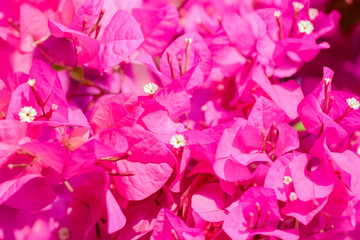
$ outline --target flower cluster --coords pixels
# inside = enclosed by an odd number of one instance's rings
[[[330,239],[358,239],[360,222],[360,105],[360,22],[353,22],[351,26],[343,26],[340,19],[357,6],[351,0],[333,7],[332,1],[286,0],[172,0],[79,0],[35,1],[0,0],[0,239],[138,239],[165,240]]]

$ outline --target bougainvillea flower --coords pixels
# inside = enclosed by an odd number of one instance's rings
[[[243,194],[240,200],[233,203],[227,209],[229,213],[224,222],[223,229],[232,239],[248,239],[248,237],[257,235],[264,236],[275,236],[284,239],[299,239],[295,230],[274,230],[281,218],[278,207],[275,193],[272,189],[264,188],[251,188]]]
[[[201,229],[189,228],[183,221],[170,211],[164,208],[159,211],[154,228],[153,235],[152,233],[151,239],[172,239],[170,238],[180,239],[191,240],[189,239],[197,240],[201,240],[205,239]]]
[[[169,43],[175,34],[177,30],[179,23],[179,18],[178,13],[174,5],[171,4],[156,10],[144,9],[133,9],[132,14],[137,21],[140,25],[141,30],[144,36],[144,41],[139,48],[142,49],[146,52],[152,55],[157,55],[162,53],[164,49]]]
[[[334,72],[330,69],[325,67],[323,79],[319,85],[314,89],[312,93],[305,97],[303,101],[299,105],[298,111],[303,121],[305,127],[311,134],[320,134],[323,130],[326,134],[328,143],[335,143],[345,138],[349,134],[350,134],[356,129],[359,124],[358,119],[359,111],[357,111],[359,99],[349,94],[341,92],[331,92],[331,84]]]
[[[210,73],[211,67],[212,65],[211,54],[204,41],[199,34],[195,33],[189,33],[178,38],[166,49],[160,59],[160,71],[165,74],[165,75],[174,79],[179,77],[186,73],[187,71],[198,64],[197,56],[199,56],[201,61],[197,67],[194,71],[193,78],[198,78],[203,81],[206,80]]]
[[[90,37],[79,31],[68,28],[64,26],[59,23],[49,20],[49,28],[51,32],[51,34],[55,37],[72,39],[73,40],[75,45],[78,46],[78,54],[77,58],[80,63],[87,63],[91,61],[97,55],[100,48],[100,44],[97,40]]]
[[[141,44],[144,40],[143,35],[137,22],[129,13],[125,11],[120,10],[114,14],[111,20],[104,30],[103,34],[99,39],[100,45],[100,49],[97,57],[93,61],[88,64],[91,66],[96,66],[101,73],[105,70],[110,68],[118,64],[123,61],[126,57],[130,56]]]
[[[359,92],[360,26],[356,18],[357,1],[346,0],[341,5],[325,0],[264,0],[188,1],[98,0],[0,1],[0,239],[122,239],[126,240],[165,239],[183,240],[338,239],[358,239],[360,222],[360,103]],[[324,67],[321,79],[321,68],[326,65],[336,69],[336,76],[330,68]]]
[[[53,70],[45,63],[39,60],[35,60],[31,69],[29,77],[26,83],[22,83],[16,88],[12,94],[12,98],[8,108],[7,119],[19,119],[18,114],[23,107],[33,107],[38,114],[35,118],[43,120],[50,120],[56,122],[68,122],[68,107],[66,98],[64,93],[57,73]]]

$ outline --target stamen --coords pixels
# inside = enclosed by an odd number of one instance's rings
[[[105,9],[102,9],[98,17],[97,21],[94,25],[89,32],[88,36],[90,36],[96,29],[97,31],[97,27],[99,24],[104,15],[105,11]]]
[[[99,24],[96,26],[96,30],[95,37],[93,38],[97,39],[98,36],[101,28],[102,26],[103,25]]]
[[[308,235],[308,236],[317,234],[321,234],[326,232],[334,228],[334,225],[332,225],[327,228],[322,229],[319,231],[306,234]]]
[[[293,2],[292,4],[294,9],[294,11],[298,13],[300,11],[304,8],[304,5],[301,3],[297,2]]]
[[[189,116],[187,111],[185,114],[187,122],[187,127],[186,125],[187,130],[191,130],[190,121]]]
[[[269,132],[267,136],[266,137],[265,141],[269,141],[274,132],[276,126],[276,122],[273,122],[269,130]]]
[[[188,66],[190,51],[190,46],[193,40],[190,38],[185,38],[186,49],[185,52],[185,61],[184,72],[185,74],[188,70]]]
[[[134,176],[136,173],[133,171],[125,172],[117,173],[115,169],[114,169],[110,172],[106,172],[111,176]]]
[[[280,18],[281,16],[281,11],[277,10],[279,11],[275,11],[274,14],[275,19],[276,18]]]
[[[171,229],[171,233],[173,236],[175,240],[179,240],[178,234],[176,233],[175,229]]]
[[[63,182],[65,183],[64,184],[71,193],[75,191],[74,190],[73,188],[67,180]]]
[[[274,14],[274,18],[275,16],[279,29],[279,38],[280,40],[284,38],[284,36],[282,24],[281,15],[281,11],[275,11]]]
[[[257,219],[255,224],[255,228],[257,228],[261,214],[261,207],[259,202],[256,202],[255,205],[257,212]]]
[[[256,210],[257,208],[258,213],[262,211],[261,210],[260,204],[261,203],[257,202],[255,204]]]
[[[47,40],[51,35],[46,35],[48,36],[45,36],[35,41],[30,45],[33,47],[35,47],[41,43]]]
[[[88,19],[85,18],[83,21],[82,30],[81,32],[84,33],[86,28],[87,22],[88,24]]]
[[[19,32],[20,32],[20,28],[18,23],[17,25],[13,20],[12,18],[8,18],[8,22],[13,28]]]
[[[358,110],[360,106],[360,104],[358,100],[357,100],[353,97],[354,98],[350,98],[346,99],[346,100],[348,104],[348,106],[344,113],[336,119],[335,120],[336,123],[340,123],[353,109],[356,110]]]
[[[182,66],[182,57],[179,53],[179,55],[177,55],[179,70],[180,74],[181,77],[183,75]]]
[[[275,130],[272,131],[270,138],[270,143],[271,149],[269,151],[275,148],[274,147],[276,141],[278,137],[279,131],[275,129]]]
[[[58,109],[58,105],[57,105],[53,103],[49,112],[47,113],[46,113],[45,117],[49,120],[52,116],[53,113]]]
[[[203,29],[204,29],[204,31],[211,35],[214,35],[213,31],[206,25],[203,23],[201,18],[198,18],[196,21],[197,24]]]
[[[289,36],[292,37],[294,36],[296,23],[297,23],[298,17],[299,12],[304,8],[304,5],[301,3],[297,2],[293,2],[292,4],[294,9],[293,21],[290,32]]]
[[[326,78],[324,79],[325,89],[325,95],[323,104],[323,108],[322,109],[325,114],[327,109],[328,103],[328,99],[330,91],[331,85],[331,80],[330,78]]]
[[[28,83],[30,87],[34,87],[35,85],[36,80],[34,79],[29,78],[27,82]]]
[[[122,160],[122,158],[116,157],[105,157],[98,160],[100,161],[104,161],[115,162],[121,160]]]
[[[262,139],[261,146],[262,152],[265,152],[266,150],[267,141],[266,138],[267,138],[265,134],[266,134],[265,130],[264,129],[260,131],[261,139]]]
[[[320,205],[318,201],[315,199],[313,199],[312,202],[313,207],[316,208]]]
[[[330,114],[329,113],[333,105],[334,101],[334,96],[330,96],[329,99],[328,108],[326,112],[326,114]]]
[[[167,58],[171,73],[171,77],[174,81],[175,77],[175,76],[172,64],[172,58],[169,52],[167,52]]]
[[[200,110],[204,112],[207,110],[207,105],[203,105]]]
[[[262,227],[263,229],[266,225],[269,218],[271,214],[271,212],[269,211],[267,211],[264,222],[262,223]]]
[[[249,223],[250,228],[254,228],[254,213],[250,212],[249,214],[250,218],[250,225]]]
[[[34,94],[36,101],[39,106],[43,108],[44,104],[41,98],[38,94],[36,87],[36,80],[34,79],[29,78],[27,82],[29,85],[31,89]]]
[[[29,167],[29,164],[22,163],[20,164],[8,164],[7,167],[12,170],[12,169],[20,167],[24,167],[25,168]]]

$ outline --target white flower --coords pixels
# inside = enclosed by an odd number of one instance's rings
[[[158,87],[155,83],[149,82],[151,83],[147,83],[143,88],[144,92],[148,94],[152,94],[151,95],[155,93],[155,92],[158,88]]]
[[[290,201],[294,201],[297,200],[298,197],[297,196],[295,192],[291,192],[289,195],[289,197]]]
[[[316,19],[316,18],[319,14],[318,9],[314,8],[310,8],[309,11],[309,17],[311,21],[312,19],[312,21]]]
[[[58,109],[58,105],[57,105],[53,103],[51,107],[51,109],[55,111],[56,110]]]
[[[284,178],[283,182],[287,185],[288,185],[293,181],[291,177],[289,176],[284,176]]]
[[[357,154],[360,155],[360,145],[357,149]]]
[[[170,141],[170,143],[174,148],[178,148],[186,145],[186,141],[183,135],[181,134],[177,134],[173,135]]]
[[[355,110],[359,109],[360,105],[359,101],[357,100],[353,97],[351,98],[346,99],[347,103],[348,103],[349,107]]]
[[[26,106],[26,107],[21,108],[18,114],[18,115],[20,118],[21,122],[33,122],[37,114],[36,110],[32,107],[31,106],[29,107]]]
[[[304,8],[304,5],[301,3],[297,2],[293,2],[292,4],[295,11],[298,12]]]
[[[30,86],[31,87],[33,87],[35,84],[36,80],[34,79],[29,78],[27,82]]]
[[[281,16],[281,11],[277,10],[279,11],[275,11],[274,14],[275,19],[276,18],[280,18]]]
[[[314,28],[313,24],[309,21],[305,20],[302,20],[298,22],[298,28],[300,33],[305,33],[309,35],[310,34],[311,34],[314,29]]]

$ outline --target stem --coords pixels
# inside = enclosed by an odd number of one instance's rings
[[[67,180],[65,181],[64,182],[65,185],[72,194],[74,192],[74,190],[68,181]]]

